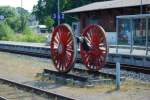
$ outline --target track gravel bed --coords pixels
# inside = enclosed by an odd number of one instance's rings
[[[123,77],[135,79],[140,80],[147,82],[150,82],[150,74],[138,73],[140,72],[136,73],[138,72],[135,72],[124,70],[121,69],[121,76]],[[113,68],[104,68],[100,71],[112,74],[115,74],[115,69]]]

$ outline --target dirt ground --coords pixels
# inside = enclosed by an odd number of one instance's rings
[[[121,89],[117,91],[116,92],[115,87],[113,84],[107,85],[106,84],[97,86],[90,88],[80,88],[76,87],[68,86],[61,85],[53,88],[48,89],[48,91],[54,92],[70,97],[72,97],[78,100],[150,100],[150,83],[146,83],[138,80],[129,79],[127,80],[121,84]],[[10,79],[20,82],[25,82],[37,80],[35,77],[37,73],[41,73],[44,68],[52,69],[56,70],[55,69],[52,64],[52,63],[49,59],[39,58],[27,56],[18,55],[9,53],[6,53],[0,52],[0,77],[4,77]]]

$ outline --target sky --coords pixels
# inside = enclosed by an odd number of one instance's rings
[[[0,6],[6,6],[19,7],[21,6],[21,0],[0,0]],[[22,0],[23,2],[23,8],[29,11],[30,12],[31,12],[34,5],[36,5],[38,0]]]

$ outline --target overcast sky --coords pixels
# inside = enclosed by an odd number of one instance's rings
[[[0,0],[0,6],[4,6],[8,5],[14,7],[20,7],[21,5],[21,0]],[[36,2],[39,0],[22,0],[23,2],[23,8],[25,8],[27,10],[31,12],[34,5],[38,3]]]

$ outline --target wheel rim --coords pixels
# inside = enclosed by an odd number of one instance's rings
[[[53,32],[50,47],[51,45],[51,54],[53,61],[54,64],[56,69],[60,72],[66,72],[71,71],[69,70],[73,67],[76,53],[75,40],[72,32],[70,27],[66,24],[62,24],[58,26],[54,29],[54,31]]]
[[[88,46],[89,46],[89,50],[88,51],[84,50],[83,46],[82,45],[81,43],[80,47],[81,51],[80,51],[83,62],[89,70],[91,70],[95,71],[99,70],[105,65],[107,53],[108,52],[106,38],[104,29],[100,26],[96,25],[89,25],[89,26],[85,28],[81,34],[87,42]]]

